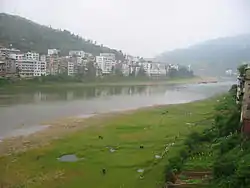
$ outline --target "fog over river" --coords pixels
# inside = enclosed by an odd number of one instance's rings
[[[48,90],[40,90],[34,91],[13,93],[4,91],[5,92],[0,92],[0,137],[13,136],[22,127],[26,129],[33,129],[43,122],[50,121],[66,117],[77,116],[82,117],[98,113],[102,113],[121,110],[133,109],[153,105],[172,104],[183,103],[203,99],[228,91],[234,82],[230,81],[225,81],[221,82],[208,84],[196,84],[157,86],[122,86],[116,87],[112,86],[106,87],[91,87],[72,89]]]

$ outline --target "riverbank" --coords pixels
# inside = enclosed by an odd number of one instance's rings
[[[114,80],[109,80],[90,82],[48,82],[44,83],[28,81],[23,81],[18,83],[12,84],[4,85],[0,87],[0,92],[1,90],[3,91],[7,89],[10,90],[24,90],[45,89],[50,89],[81,88],[88,87],[109,86],[146,86],[159,85],[180,84],[190,84],[192,83],[216,81],[218,79],[211,77],[202,77],[194,76],[196,77],[186,78],[178,78],[166,79],[168,78],[160,79],[136,79]]]
[[[156,187],[164,184],[165,178],[164,170],[169,158],[175,155],[182,147],[183,140],[193,131],[202,131],[206,128],[211,126],[214,109],[214,105],[218,102],[214,99],[209,99],[186,104],[159,106],[124,112],[100,115],[84,119],[67,118],[66,120],[54,122],[48,129],[27,137],[4,140],[0,145],[0,152],[3,156],[0,159],[0,171],[3,176],[0,176],[0,185],[4,187],[44,187],[48,186],[53,187],[94,187],[122,187],[126,188],[137,187]],[[66,154],[73,154],[81,160],[74,162],[61,162],[57,159]]]

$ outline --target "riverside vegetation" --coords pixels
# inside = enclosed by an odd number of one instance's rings
[[[249,176],[250,170],[249,168],[250,164],[250,142],[240,131],[241,126],[240,123],[241,104],[237,105],[235,101],[236,95],[236,87],[234,84],[229,93],[219,99],[218,98],[218,103],[215,108],[214,117],[214,121],[211,127],[207,128],[201,133],[194,132],[187,137],[184,141],[184,148],[179,153],[179,154],[170,159],[166,169],[167,177],[166,181],[172,181],[172,183],[176,183],[178,176],[183,171],[210,171],[211,175],[210,179],[206,185],[208,187],[214,187],[229,188],[233,187],[246,188],[250,187],[250,180]],[[193,181],[203,181],[200,179],[193,179]],[[178,177],[184,181],[186,177]]]

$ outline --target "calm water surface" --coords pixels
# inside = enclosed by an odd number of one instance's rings
[[[227,81],[213,84],[197,84],[183,85],[161,86],[150,86],[102,87],[93,87],[73,89],[50,90],[41,90],[29,92],[9,93],[8,92],[0,93],[0,137],[11,136],[15,132],[20,131],[20,127],[23,127],[36,130],[38,125],[45,121],[47,121],[72,116],[77,116],[82,117],[97,113],[109,112],[114,111],[131,109],[160,104],[172,104],[183,103],[210,97],[216,94],[222,93],[228,90],[234,82]]]

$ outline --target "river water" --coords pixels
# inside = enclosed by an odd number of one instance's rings
[[[92,114],[131,109],[154,105],[171,104],[184,103],[207,98],[227,91],[234,82],[230,81],[207,84],[193,84],[179,85],[157,86],[122,86],[116,87],[112,86],[106,87],[91,87],[72,89],[48,90],[42,90],[13,93],[6,91],[0,93],[0,137],[13,136],[13,133],[22,131],[23,127],[28,128],[39,129],[38,126],[43,122],[73,116],[84,117]]]

